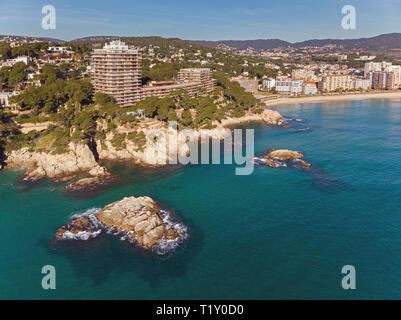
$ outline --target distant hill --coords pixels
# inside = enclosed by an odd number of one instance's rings
[[[245,49],[250,47],[259,50],[272,49],[282,47],[291,47],[298,48],[310,46],[315,47],[322,47],[328,45],[335,45],[339,47],[343,47],[345,49],[354,49],[377,50],[383,51],[391,49],[401,48],[401,33],[393,33],[389,34],[385,34],[369,38],[351,39],[316,39],[292,43],[277,39],[238,40],[207,41],[191,41],[200,45],[217,48],[220,45],[225,45],[239,49]]]
[[[177,38],[164,38],[156,36],[138,37],[99,36],[92,36],[75,39],[68,42],[106,42],[115,39],[120,39],[130,45],[143,46],[150,44],[165,47],[172,45],[176,47],[188,47],[190,44],[215,48],[225,45],[239,49],[245,49],[250,47],[259,50],[272,49],[282,47],[287,47],[300,48],[309,46],[314,47],[323,47],[329,45],[335,45],[343,48],[347,50],[352,49],[383,51],[395,49],[401,49],[401,33],[390,33],[368,38],[352,39],[315,39],[293,43],[278,39],[235,40],[208,41],[200,40],[184,40]],[[0,35],[0,41],[52,41],[62,43],[67,41],[57,39],[38,37],[16,36],[8,35]]]
[[[265,49],[272,49],[280,47],[287,47],[293,45],[289,42],[278,39],[259,39],[255,40],[234,40],[212,41],[190,41],[203,46],[213,47],[215,48],[219,45],[225,45],[239,49],[246,49],[249,47],[262,50]]]

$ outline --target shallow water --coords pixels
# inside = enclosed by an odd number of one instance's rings
[[[114,188],[87,198],[66,197],[61,191],[62,187],[43,181],[28,188],[16,183],[22,171],[2,171],[0,175],[0,298],[79,299],[220,299],[323,298],[327,299],[376,298],[401,298],[401,167],[398,162],[401,158],[401,101],[364,100],[348,102],[302,104],[274,107],[287,117],[304,121],[292,121],[290,129],[254,125],[255,130],[255,152],[259,153],[272,148],[283,148],[301,151],[312,166],[310,171],[293,168],[271,168],[258,165],[251,176],[236,176],[232,165],[203,165],[156,169],[114,167],[113,171],[123,175],[123,181]],[[56,229],[67,222],[72,214],[108,204],[128,196],[150,196],[174,209],[181,221],[189,226],[189,238],[172,254],[163,256],[141,251],[119,237],[103,233],[96,239],[78,243],[74,242],[55,243],[51,240]],[[357,290],[347,292],[341,288],[341,267],[354,264],[357,272]],[[57,272],[57,290],[46,291],[41,288],[42,265],[55,265]]]

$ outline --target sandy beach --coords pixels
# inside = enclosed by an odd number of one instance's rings
[[[266,101],[266,106],[272,106],[286,104],[295,104],[313,102],[331,102],[345,100],[352,100],[375,99],[394,99],[401,98],[401,90],[397,91],[385,92],[374,93],[352,94],[348,94],[328,96],[320,96],[302,97],[280,98],[273,100]]]

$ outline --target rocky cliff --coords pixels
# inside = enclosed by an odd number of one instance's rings
[[[146,142],[142,148],[126,138],[124,148],[113,148],[112,139],[119,130],[124,130],[129,134],[129,129],[119,128],[113,132],[109,132],[103,141],[95,141],[95,150],[91,150],[86,144],[69,143],[69,152],[62,154],[56,154],[41,152],[30,152],[27,147],[7,154],[7,167],[26,167],[27,171],[23,177],[23,181],[35,181],[47,177],[57,182],[75,181],[65,189],[69,192],[75,192],[87,189],[92,190],[99,185],[114,179],[107,170],[98,164],[97,159],[104,160],[128,160],[142,165],[162,166],[172,162],[169,154],[168,133],[166,125],[159,121],[158,128],[143,128],[142,131],[146,137]],[[214,129],[202,129],[202,133],[198,130],[192,130],[188,135],[179,133],[177,138],[177,152],[179,156],[188,155],[190,149],[187,143],[199,141],[201,136],[208,136],[219,141],[232,133],[227,126],[248,122],[263,122],[269,125],[280,125],[283,118],[277,111],[265,110],[259,114],[249,113],[240,118],[228,118],[220,122],[214,121]],[[83,177],[79,175],[87,174]],[[97,154],[95,159],[94,152]]]

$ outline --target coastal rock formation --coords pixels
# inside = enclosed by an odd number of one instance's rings
[[[115,134],[128,134],[133,132],[133,128],[123,127],[118,127],[113,132],[109,132],[103,140],[94,141],[95,148],[89,148],[88,145],[71,142],[68,147],[69,151],[62,154],[56,154],[41,152],[32,152],[25,148],[7,154],[7,167],[23,167],[27,168],[22,180],[29,182],[37,181],[46,177],[51,179],[55,183],[74,181],[65,188],[65,192],[75,192],[87,190],[91,191],[97,187],[113,180],[107,169],[99,165],[97,160],[116,160],[131,161],[135,164],[157,166],[163,166],[177,161],[171,156],[170,146],[175,144],[177,155],[184,157],[190,154],[190,143],[196,143],[202,138],[208,137],[215,140],[223,139],[232,133],[228,126],[249,122],[263,122],[270,125],[279,125],[283,117],[276,111],[264,110],[260,113],[248,112],[244,117],[224,119],[220,122],[216,121],[212,123],[215,128],[210,129],[178,131],[177,137],[173,138],[175,143],[169,144],[169,131],[165,124],[156,120],[144,123],[134,131],[142,132],[146,139],[141,148],[129,139],[125,139],[120,148],[114,148],[112,141]]]
[[[298,152],[284,149],[280,150],[273,150],[267,154],[264,158],[267,159],[277,159],[282,160],[299,159],[303,158],[303,154],[302,154]]]
[[[111,182],[115,180],[115,176],[112,175],[108,173],[106,173],[100,176],[99,176],[84,178],[78,180],[71,183],[64,188],[64,191],[68,193],[73,193],[93,191],[97,189],[100,185]]]
[[[164,247],[170,244],[175,244],[186,237],[186,228],[179,223],[173,223],[170,219],[168,212],[161,210],[156,201],[149,197],[129,197],[108,205],[99,212],[93,215],[89,218],[84,217],[80,217],[74,220],[66,226],[57,230],[56,239],[77,239],[77,237],[71,237],[71,234],[78,234],[82,232],[92,233],[100,227],[105,229],[116,231],[122,233],[142,248],[147,249]]]
[[[127,139],[125,148],[121,150],[114,148],[111,142],[113,135],[112,133],[107,136],[106,140],[97,142],[97,151],[101,159],[114,160],[122,160],[131,161],[137,164],[155,166],[164,166],[171,162],[172,159],[169,151],[169,135],[166,127],[162,127],[157,129],[159,133],[155,139],[151,139],[155,132],[156,131],[144,130],[147,141],[142,150],[138,150],[137,146],[132,142]],[[188,145],[188,141],[198,141],[201,137],[201,132],[198,130],[194,130],[187,134],[178,134],[176,138],[177,154],[179,156],[186,156],[190,149]],[[216,140],[220,140],[231,134],[230,128],[218,127],[211,129],[206,129],[202,130],[202,136],[207,136]]]
[[[302,159],[304,156],[302,153],[295,151],[284,149],[278,150],[272,149],[265,155],[260,158],[255,156],[254,161],[255,164],[263,164],[267,166],[276,168],[281,167],[288,167],[288,166],[305,169],[310,169],[311,165]]]
[[[279,112],[268,109],[265,109],[262,113],[258,114],[254,113],[247,113],[244,117],[236,118],[231,118],[222,120],[221,122],[223,126],[229,126],[243,123],[252,122],[263,122],[270,125],[279,125],[284,118],[283,117]]]
[[[149,197],[130,197],[111,204],[105,207],[101,212],[96,215],[97,219],[104,225],[109,228],[114,228],[128,233],[131,239],[135,239],[137,244],[145,249],[149,249],[166,236],[171,240],[175,240],[180,237],[178,230],[176,230],[174,226],[168,226],[163,220],[164,218],[163,213],[155,201]]]
[[[146,144],[144,145],[142,150],[138,150],[137,146],[132,142],[127,139],[125,148],[118,150],[112,146],[111,141],[113,137],[113,133],[109,133],[103,141],[96,141],[97,149],[100,159],[113,160],[128,160],[141,165],[162,166],[172,162],[169,154],[168,145],[169,134],[167,128],[159,122],[151,122],[147,128],[141,129],[147,138]],[[232,131],[227,127],[243,123],[258,122],[262,122],[271,125],[279,125],[283,118],[279,112],[271,110],[265,110],[260,114],[248,112],[244,117],[223,119],[221,123],[217,121],[213,121],[214,128],[210,129],[194,130],[187,135],[180,131],[177,137],[177,154],[180,156],[188,155],[189,149],[188,142],[198,141],[203,136],[207,136],[215,140],[221,140],[230,135]],[[118,128],[118,133],[127,133],[130,132],[123,128]],[[151,138],[155,135],[155,139]]]
[[[8,156],[7,163],[8,161],[9,166],[29,166],[23,178],[23,181],[36,181],[46,177],[62,181],[66,177],[71,177],[80,172],[87,172],[91,175],[99,177],[107,174],[107,170],[99,165],[96,161],[93,154],[87,145],[70,143],[68,152],[61,154],[53,154],[41,152],[31,152],[26,148],[11,152]]]
[[[82,240],[87,240],[90,238],[95,238],[101,233],[101,229],[97,227],[86,217],[81,216],[74,220],[70,223],[60,228],[56,232],[56,239],[61,240],[69,239]]]

